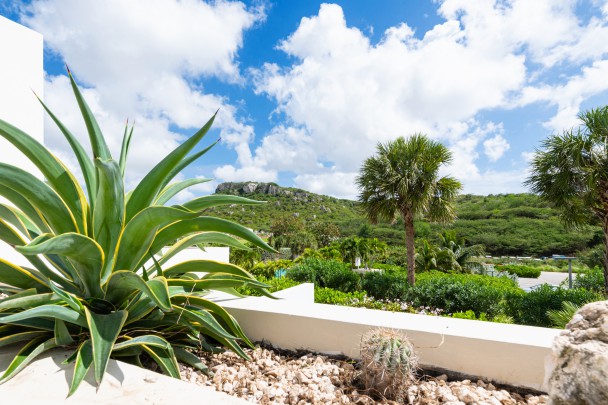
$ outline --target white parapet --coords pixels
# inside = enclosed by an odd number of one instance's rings
[[[286,349],[304,349],[322,353],[341,354],[358,359],[360,338],[369,329],[375,327],[395,328],[405,331],[415,346],[422,366],[426,368],[446,370],[519,387],[544,390],[544,361],[559,330],[518,325],[494,323],[459,319],[320,304],[314,303],[314,295],[310,294],[312,285],[295,287],[281,292],[281,299],[275,300],[262,297],[252,297],[244,299],[223,299],[221,303],[238,321],[250,339],[257,341],[265,340],[278,347]]]

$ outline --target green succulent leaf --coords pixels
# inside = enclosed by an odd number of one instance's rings
[[[190,179],[171,184],[167,186],[160,192],[158,196],[154,202],[154,205],[164,205],[172,198],[177,194],[185,189],[194,185],[203,183],[211,181],[211,179],[201,178],[193,178],[195,179]]]
[[[75,285],[52,270],[37,256],[31,255],[25,255],[25,258],[35,267],[38,272],[33,272],[40,279],[47,278],[57,283],[66,289],[73,292],[76,288]],[[0,219],[0,239],[13,247],[26,245],[28,243],[13,228],[7,225],[7,223]]]
[[[24,332],[16,332],[9,334],[4,335],[4,334],[0,335],[0,347],[2,347],[21,342],[28,342],[41,337],[49,335],[47,331],[26,331]]]
[[[140,212],[126,225],[121,236],[116,261],[114,267],[117,270],[129,270],[134,271],[141,266],[141,261],[147,257],[149,249],[156,236],[158,229],[171,223],[182,220],[195,217],[200,214],[179,208],[159,206],[153,206],[145,209]]]
[[[111,154],[96,120],[80,91],[71,72],[68,69],[68,74],[73,91],[82,115],[88,132],[93,153],[94,158],[100,158],[103,160],[108,160],[112,158]]]
[[[160,162],[145,176],[135,189],[127,204],[126,211],[127,222],[137,215],[142,210],[149,206],[156,198],[158,194],[171,179],[170,176],[178,173],[172,173],[172,171],[200,141],[209,130],[215,118],[215,114],[200,130],[179,146]]]
[[[88,372],[90,368],[93,363],[93,352],[91,340],[88,339],[82,343],[76,352],[76,357],[73,375],[69,393],[68,392],[68,397],[74,394],[78,388]]]
[[[134,293],[140,291],[152,300],[164,311],[172,311],[171,304],[169,297],[167,282],[164,277],[158,277],[151,279],[146,282],[143,278],[130,271],[122,270],[112,274],[107,284],[106,291],[106,299],[113,302],[121,302]]]
[[[87,325],[85,317],[80,313],[69,308],[57,305],[49,304],[35,307],[15,314],[9,315],[0,314],[0,323],[12,323],[21,324],[20,321],[27,320],[35,320],[38,318],[45,318],[58,319],[80,326],[86,327]],[[54,325],[51,329],[54,330]]]
[[[51,232],[49,225],[38,210],[22,195],[18,192],[11,188],[0,184],[0,195],[4,197],[12,203],[19,211],[14,212],[23,212],[23,218],[28,218],[30,222],[28,229],[30,236],[32,232],[39,234],[46,232]]]
[[[30,236],[29,231],[23,221],[25,215],[21,214],[18,214],[16,208],[0,203],[0,219],[10,224],[15,227],[17,231],[26,236]]]
[[[15,308],[27,309],[39,306],[58,303],[62,301],[60,297],[52,293],[37,294],[36,289],[32,289],[24,290],[22,293],[14,294],[0,301],[0,309],[17,309]]]
[[[26,156],[41,172],[55,192],[58,193],[74,215],[78,228],[84,231],[86,230],[86,212],[87,204],[83,191],[74,177],[68,169],[46,148],[36,140],[24,132],[0,119],[0,135],[10,142]]]
[[[254,346],[252,342],[248,339],[238,324],[235,318],[219,305],[209,300],[199,297],[185,294],[183,295],[177,295],[172,297],[173,303],[180,305],[188,305],[202,308],[221,318],[231,331],[233,335],[241,339],[249,346],[253,348]]]
[[[128,315],[126,311],[122,310],[107,314],[97,314],[90,311],[85,307],[86,320],[91,336],[92,347],[95,376],[95,380],[99,385],[102,380],[115,342],[126,320]]]
[[[68,142],[78,162],[84,178],[91,205],[91,210],[93,207],[92,205],[95,199],[95,193],[97,188],[95,174],[95,169],[93,164],[87,153],[78,140],[52,112],[42,100],[36,95],[36,96],[43,107],[60,130]]]
[[[202,216],[196,218],[179,221],[165,227],[159,231],[150,249],[151,254],[155,254],[163,247],[172,242],[192,233],[209,231],[225,233],[231,235],[241,238],[263,249],[270,251],[276,251],[252,231],[240,225],[230,221],[218,218],[207,216]]]
[[[245,277],[255,281],[255,277],[245,270],[233,264],[225,263],[209,260],[193,260],[177,264],[165,270],[163,274],[167,277],[192,272],[217,273],[223,273]]]
[[[55,319],[55,331],[54,329],[55,342],[57,346],[67,346],[73,343],[74,341],[67,327],[63,321],[59,319]]]
[[[219,138],[209,146],[182,159],[170,172],[162,183],[161,189],[165,188],[175,176],[192,163],[201,157],[214,147],[220,140]]]
[[[18,353],[0,378],[0,384],[7,381],[13,377],[39,355],[51,349],[56,347],[55,338],[44,340],[48,337],[42,336],[32,340],[25,345]]]
[[[78,231],[78,227],[71,212],[62,199],[53,189],[30,173],[18,168],[4,163],[0,163],[0,185],[12,190],[28,202],[36,211],[37,215],[45,219],[53,230],[58,234],[61,233]],[[12,200],[11,195],[2,194],[19,208],[23,210],[16,202]],[[4,189],[0,189],[1,194]]]
[[[179,347],[174,347],[173,349],[177,360],[187,364],[200,371],[207,375],[210,375],[210,372],[206,364],[202,362],[200,358],[189,351],[183,348]]]
[[[82,283],[88,296],[103,298],[103,292],[100,286],[100,281],[101,271],[104,261],[104,254],[98,243],[94,240],[86,236],[79,234],[70,232],[46,239],[44,238],[37,238],[26,246],[16,247],[17,250],[24,254],[56,254],[64,256],[71,262],[77,274],[78,278]]]
[[[136,347],[144,345],[151,347],[157,347],[167,349],[167,350],[171,348],[171,344],[166,340],[161,337],[154,335],[144,335],[133,338],[126,337],[127,340],[115,344],[114,351],[118,351],[123,350],[129,348]]]
[[[154,346],[150,346],[142,344],[141,346],[160,367],[163,372],[171,377],[179,379],[180,378],[179,367],[175,355],[171,346],[170,345],[167,349]]]
[[[124,178],[126,167],[127,158],[134,129],[134,124],[129,131],[128,124],[128,119],[125,126],[125,130],[123,136],[123,141],[122,143],[119,164],[121,176]]]
[[[101,276],[102,279],[107,279],[112,270],[113,262],[118,241],[124,225],[124,188],[123,179],[120,168],[116,162],[111,160],[107,161],[96,159],[95,164],[97,171],[98,186],[97,197],[93,214],[93,237],[101,247],[107,259],[105,263]]]
[[[238,240],[226,234],[218,232],[204,232],[187,236],[181,239],[167,250],[158,261],[160,265],[164,264],[171,258],[183,250],[195,245],[214,243],[232,247],[239,249],[250,250],[249,248]]]
[[[24,289],[36,288],[40,291],[48,291],[48,288],[43,278],[33,270],[29,270],[11,263],[0,258],[0,283],[19,288]]]

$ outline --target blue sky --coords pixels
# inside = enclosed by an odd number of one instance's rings
[[[37,0],[0,3],[0,14],[42,33],[45,40],[45,100],[74,132],[85,135],[69,88],[63,64],[67,63],[79,81],[114,151],[118,150],[125,118],[137,123],[127,179],[131,186],[163,156],[220,109],[210,141],[222,137],[222,142],[184,175],[214,178],[179,197],[186,198],[210,192],[222,181],[270,181],[344,198],[356,198],[354,179],[363,160],[374,152],[375,144],[422,131],[452,149],[455,161],[442,170],[462,180],[465,192],[479,194],[522,192],[530,157],[543,138],[576,125],[578,111],[608,104],[608,0],[447,0],[443,1],[357,0],[324,3],[308,0],[253,1],[147,0],[128,1]],[[49,121],[45,125],[46,144],[70,165],[75,166],[66,143]]]

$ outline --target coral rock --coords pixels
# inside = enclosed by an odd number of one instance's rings
[[[601,301],[588,304],[581,308],[574,316],[565,329],[554,341],[551,354],[546,363],[550,402],[555,405],[570,404],[608,404],[608,301]]]

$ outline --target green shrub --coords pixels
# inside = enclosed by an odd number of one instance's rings
[[[270,278],[258,277],[257,280],[270,286],[267,289],[268,292],[272,293],[296,286],[302,284],[298,282],[285,277],[278,278],[274,277]],[[262,296],[263,294],[255,288],[251,288],[248,286],[244,286],[236,289],[238,293],[248,296]]]
[[[155,361],[164,373],[180,379],[178,359],[202,370],[207,370],[190,350],[229,348],[242,357],[247,358],[239,343],[253,346],[236,322],[221,306],[204,298],[209,289],[249,286],[263,293],[266,286],[240,267],[208,260],[193,260],[166,267],[167,260],[188,246],[214,243],[246,249],[235,237],[241,238],[259,247],[271,250],[260,238],[246,228],[231,222],[202,214],[206,208],[228,204],[260,204],[255,201],[235,196],[210,195],[172,206],[165,206],[179,191],[205,180],[199,179],[169,183],[184,169],[207,151],[196,147],[211,126],[214,118],[161,161],[128,193],[124,188],[124,176],[132,129],[126,128],[119,160],[113,159],[105,140],[73,77],[68,75],[88,131],[92,156],[48,109],[49,113],[71,146],[86,184],[84,189],[63,163],[36,140],[0,119],[0,135],[22,151],[44,176],[43,180],[17,167],[0,162],[0,195],[12,202],[11,206],[0,203],[0,239],[12,246],[32,264],[30,269],[0,259],[0,290],[8,296],[0,302],[0,339],[1,343],[25,343],[0,379],[0,383],[13,377],[38,355],[58,346],[75,349],[67,361],[76,363],[69,394],[73,394],[91,368],[98,387],[103,378],[110,358],[122,358],[141,365],[140,356],[145,355]],[[171,243],[171,248],[163,254],[161,249]]]
[[[263,277],[267,279],[275,278],[276,272],[281,270],[285,270],[293,266],[293,261],[285,259],[280,259],[276,260],[256,263],[253,267],[250,272],[257,277]]]
[[[564,329],[573,317],[574,315],[581,307],[572,303],[568,301],[563,301],[561,310],[551,310],[547,311],[547,315],[553,327],[557,328]]]
[[[364,300],[366,295],[365,292],[359,291],[351,292],[347,293],[329,288],[315,287],[315,302],[318,303],[349,306],[353,304]]]
[[[360,284],[360,276],[351,270],[349,264],[330,260],[325,260],[313,258],[308,258],[289,269],[286,274],[287,277],[300,282],[311,282],[320,287],[332,288],[340,291],[347,292],[358,291]]]
[[[410,286],[407,281],[407,274],[403,272],[396,272],[394,273],[382,271],[380,272],[369,272],[365,273],[361,281],[362,289],[368,293],[372,298],[383,300],[402,300]]]
[[[427,306],[435,308],[440,308],[449,313],[472,311],[479,317],[482,312],[492,317],[502,313],[505,296],[511,291],[518,290],[516,283],[505,277],[493,277],[481,275],[465,274],[448,274],[436,272],[419,274],[417,284],[408,290],[405,299],[416,307]]]
[[[581,306],[586,303],[601,300],[602,296],[597,293],[580,288],[573,289],[553,288],[550,285],[544,284],[538,288],[530,292],[521,294],[521,293],[510,295],[507,299],[507,306],[506,313],[514,318],[515,322],[519,324],[546,327],[551,327],[552,323],[547,313],[549,311],[561,310],[564,302],[567,301],[577,306]]]
[[[498,323],[503,323],[512,324],[513,320],[512,318],[503,314],[496,314],[493,318],[489,318],[486,313],[483,312],[476,316],[475,311],[469,310],[465,312],[457,312],[452,314],[451,317],[455,318],[464,319],[474,320],[487,321]]]
[[[414,312],[411,308],[404,303],[398,301],[378,300],[367,296],[365,292],[361,291],[358,291],[347,293],[328,288],[319,288],[315,287],[315,302],[320,303],[346,306],[396,312]]]
[[[538,278],[541,273],[541,268],[524,265],[507,264],[505,265],[496,266],[496,270],[501,271],[505,271],[511,274],[515,274],[519,277],[528,278]]]
[[[578,273],[576,277],[573,282],[573,288],[583,288],[589,291],[605,294],[603,269],[599,267],[594,267],[593,269],[589,269]]]
[[[456,312],[451,315],[452,318],[464,319],[473,320],[488,321],[487,315],[483,312],[479,314],[479,316],[476,315],[474,311],[470,310],[469,310],[465,312]]]
[[[397,265],[382,263],[374,262],[370,267],[374,269],[378,269],[383,270],[386,272],[405,272],[406,270],[405,268]]]

